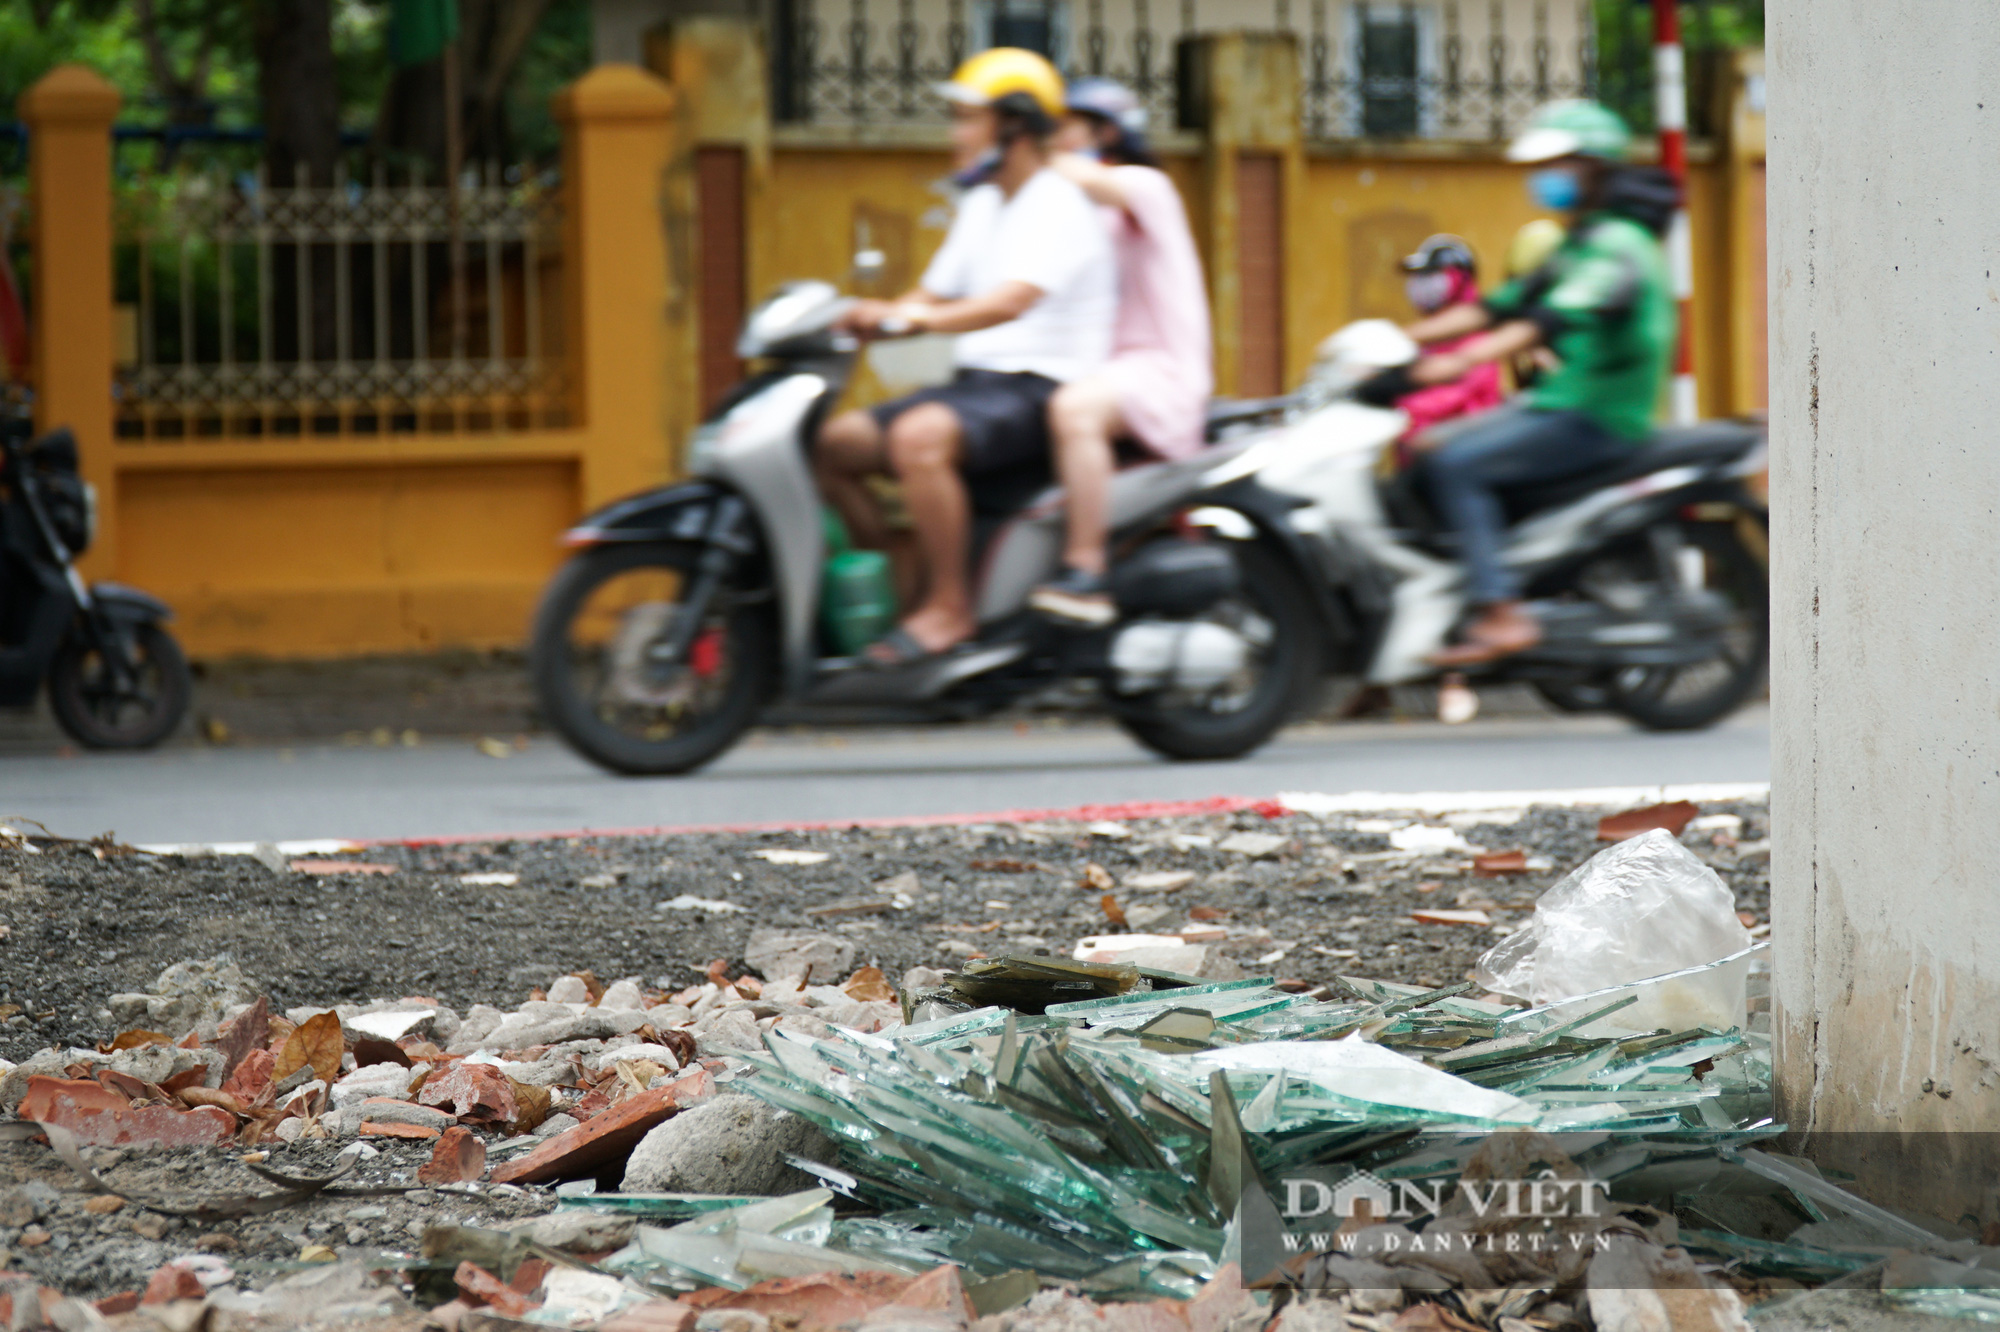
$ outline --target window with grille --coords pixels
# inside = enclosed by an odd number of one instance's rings
[[[1425,61],[1425,12],[1410,4],[1362,3],[1355,5],[1356,42],[1360,131],[1366,137],[1414,137],[1423,132],[1421,90]]]
[[[1020,47],[1041,53],[1060,65],[1065,62],[1068,32],[1067,4],[1062,0],[984,0],[974,6],[974,29],[979,47]]]

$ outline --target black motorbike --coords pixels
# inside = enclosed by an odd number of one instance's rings
[[[46,679],[51,708],[61,728],[83,746],[95,749],[134,749],[155,746],[179,725],[191,701],[192,680],[184,654],[164,625],[173,615],[167,604],[143,592],[108,582],[88,584],[73,566],[95,534],[95,495],[79,473],[77,441],[66,427],[35,438],[28,420],[13,414],[0,419],[0,706],[30,708]]]

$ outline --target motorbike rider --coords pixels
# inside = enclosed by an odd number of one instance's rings
[[[1180,195],[1144,142],[1146,112],[1134,93],[1113,81],[1093,77],[1071,84],[1067,96],[1068,115],[1055,139],[1055,169],[1079,186],[1102,211],[1115,255],[1119,294],[1110,360],[1094,372],[1057,389],[1050,408],[1056,470],[1065,490],[1067,529],[1062,573],[1031,593],[1031,606],[1060,621],[1093,627],[1110,623],[1117,614],[1106,583],[1109,483],[1116,464],[1113,441],[1130,440],[1156,458],[1183,458],[1202,448],[1206,404],[1213,387],[1209,313],[1201,263]]]
[[[1488,330],[1473,342],[1383,374],[1366,386],[1367,399],[1387,404],[1412,388],[1455,381],[1472,367],[1547,345],[1560,360],[1528,391],[1502,407],[1430,435],[1431,449],[1422,462],[1431,495],[1460,542],[1475,614],[1459,642],[1431,658],[1444,667],[1480,665],[1536,646],[1543,631],[1521,602],[1521,587],[1500,557],[1507,522],[1501,491],[1608,467],[1644,445],[1670,367],[1677,326],[1677,308],[1662,240],[1679,200],[1678,182],[1662,170],[1626,167],[1631,134],[1619,116],[1594,101],[1570,100],[1545,105],[1509,149],[1509,160],[1537,165],[1528,186],[1537,204],[1568,217],[1567,235],[1544,265],[1490,293],[1479,306],[1458,306],[1415,323],[1407,330],[1418,343],[1431,344]]]
[[[894,668],[944,652],[971,638],[976,628],[967,572],[970,510],[967,486],[986,474],[1046,459],[1051,447],[1047,409],[1059,386],[1095,370],[1108,356],[1116,304],[1115,270],[1105,229],[1081,188],[1050,168],[1049,141],[1065,108],[1063,79],[1044,57],[1020,48],[995,48],[971,57],[940,90],[952,107],[952,140],[962,182],[970,185],[948,234],[917,288],[894,301],[860,300],[844,319],[845,328],[863,337],[926,332],[957,334],[953,380],[868,409],[846,412],[827,422],[815,444],[821,491],[840,513],[857,545],[884,550],[890,538],[881,508],[865,478],[884,472],[898,478],[928,579],[923,598],[901,623],[865,652],[872,664]]]
[[[1461,305],[1478,305],[1477,262],[1469,243],[1456,235],[1440,234],[1428,238],[1399,264],[1405,276],[1405,295],[1421,316],[1431,317]],[[1477,363],[1457,380],[1418,388],[1395,402],[1410,420],[1398,450],[1402,464],[1410,462],[1413,442],[1426,430],[1445,421],[1497,407],[1503,397],[1499,364],[1495,363]],[[1433,348],[1438,352],[1452,352],[1478,335],[1440,341]]]

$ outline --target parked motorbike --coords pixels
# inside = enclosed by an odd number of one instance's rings
[[[0,632],[0,706],[30,707],[46,679],[51,709],[62,729],[80,744],[95,749],[130,749],[154,746],[178,726],[191,702],[192,679],[183,653],[164,625],[173,615],[167,604],[141,591],[109,582],[87,584],[73,565],[95,535],[95,495],[79,475],[77,442],[65,427],[34,439],[30,422],[17,414],[0,418]]]
[[[1233,758],[1259,746],[1296,710],[1317,678],[1338,607],[1288,512],[1299,503],[1261,490],[1251,468],[1216,482],[1217,465],[1250,446],[1252,435],[1186,460],[1125,468],[1112,481],[1114,624],[1091,633],[1059,628],[1028,609],[1029,592],[1060,569],[1062,502],[1043,465],[982,477],[972,489],[977,637],[957,650],[898,669],[840,651],[829,623],[822,505],[808,457],[811,439],[848,381],[859,346],[836,327],[848,303],[827,283],[785,286],[747,318],[738,353],[762,366],[724,399],[692,439],[688,481],[614,503],[582,520],[564,539],[576,552],[547,587],[534,626],[530,663],[543,714],[575,749],[603,766],[626,773],[685,773],[728,749],[773,700],[974,717],[1064,682],[1097,683],[1115,719],[1142,744],[1175,759]]]
[[[1665,430],[1613,467],[1513,491],[1505,496],[1512,526],[1504,557],[1520,576],[1546,636],[1538,648],[1475,671],[1481,681],[1526,681],[1565,711],[1613,711],[1648,729],[1673,730],[1710,726],[1740,706],[1765,677],[1769,637],[1764,506],[1746,486],[1766,466],[1765,430],[1754,422],[1717,421]],[[1434,677],[1426,659],[1446,643],[1467,612],[1462,567],[1423,490],[1421,465],[1387,483],[1378,477],[1377,461],[1406,427],[1403,413],[1355,401],[1351,390],[1378,371],[1415,360],[1417,346],[1388,321],[1362,321],[1330,337],[1300,393],[1262,406],[1287,418],[1205,479],[1213,487],[1240,473],[1286,501],[1286,523],[1305,546],[1339,613],[1323,657],[1330,668],[1385,687]],[[1222,534],[1248,538],[1248,529],[1222,527]]]

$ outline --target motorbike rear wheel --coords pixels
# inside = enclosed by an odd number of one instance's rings
[[[1262,745],[1287,721],[1301,712],[1320,682],[1323,656],[1319,618],[1293,567],[1257,544],[1229,542],[1241,573],[1241,591],[1208,613],[1243,631],[1251,628],[1257,657],[1247,679],[1235,682],[1237,688],[1192,695],[1170,690],[1131,699],[1112,699],[1116,720],[1134,739],[1163,756],[1179,760],[1214,760],[1240,757]]]
[[[48,669],[49,705],[60,727],[83,747],[94,749],[145,749],[161,743],[180,724],[191,702],[192,676],[184,654],[171,634],[157,623],[144,623],[127,628],[130,676],[121,683],[102,646],[73,631],[58,649]]]
[[[701,552],[696,546],[602,546],[575,557],[555,575],[538,609],[531,646],[531,674],[543,714],[564,740],[585,757],[612,771],[630,775],[670,775],[694,770],[729,748],[751,725],[772,688],[778,653],[777,637],[769,606],[726,584],[717,590],[683,662],[659,661],[655,650],[674,622]]]
[[[1695,730],[1714,725],[1741,706],[1764,681],[1769,655],[1769,593],[1765,566],[1732,525],[1713,522],[1682,522],[1681,541],[1701,556],[1702,586],[1724,597],[1734,609],[1733,621],[1724,632],[1718,652],[1710,660],[1683,667],[1638,668],[1614,672],[1608,679],[1609,707],[1645,729],[1656,731]]]

